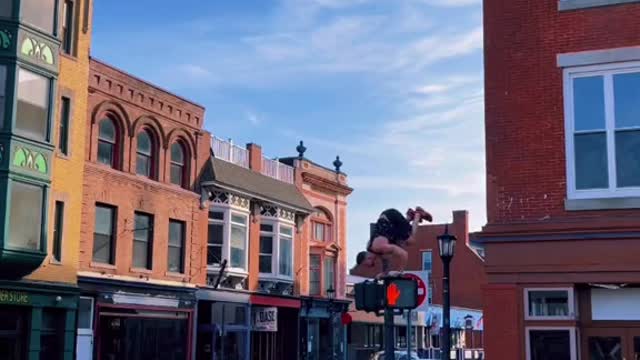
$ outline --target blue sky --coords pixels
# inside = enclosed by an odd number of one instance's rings
[[[436,222],[451,221],[451,210],[464,209],[470,210],[472,231],[485,224],[485,201],[481,0],[181,0],[97,0],[95,4],[92,55],[207,107],[205,128],[217,136],[233,139],[235,143],[255,142],[262,145],[265,156],[294,156],[297,142],[303,139],[308,148],[307,157],[327,166],[340,154],[354,191],[349,204],[348,248],[350,261],[366,244],[369,224],[384,208],[395,207],[402,209],[419,204],[432,212]]]

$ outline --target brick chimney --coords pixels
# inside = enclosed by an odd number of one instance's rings
[[[253,143],[249,143],[246,147],[249,152],[249,168],[256,172],[261,173],[262,167],[262,151],[261,146]]]
[[[468,246],[469,242],[469,237],[468,235],[469,231],[469,227],[468,210],[454,210],[453,213],[453,221],[455,229],[461,229],[465,232],[463,234],[457,234],[459,240],[463,240]],[[461,235],[465,238],[460,238],[460,235]]]

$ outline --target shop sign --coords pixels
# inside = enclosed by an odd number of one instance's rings
[[[0,290],[0,303],[20,305],[28,305],[32,302],[29,294],[25,292],[11,291],[4,290]]]
[[[252,308],[252,331],[269,332],[277,332],[277,307],[258,307],[256,308]]]

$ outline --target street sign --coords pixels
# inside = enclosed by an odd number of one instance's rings
[[[417,301],[417,307],[419,307],[423,305],[427,298],[428,292],[428,288],[425,282],[421,277],[413,273],[407,273],[404,275],[415,280],[417,284],[417,292],[418,296]]]
[[[417,282],[412,278],[402,277],[389,278],[385,279],[386,288],[385,293],[385,307],[392,309],[414,309],[417,305]]]
[[[278,332],[277,321],[277,307],[258,307],[252,309],[253,321],[252,331],[267,332]]]

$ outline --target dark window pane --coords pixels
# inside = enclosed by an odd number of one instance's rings
[[[64,214],[64,202],[60,201],[56,201],[55,204],[54,225],[53,244],[53,258],[57,261],[61,261],[62,241],[63,234]]]
[[[273,232],[273,225],[271,224],[261,224],[260,226],[260,230],[266,232]]]
[[[573,79],[574,105],[575,131],[605,129],[604,97],[604,84],[602,76],[594,76],[592,77],[582,77]]]
[[[113,153],[114,147],[112,144],[100,141],[99,140],[98,147],[98,161],[103,164],[108,165],[112,167],[115,165]]]
[[[319,255],[310,255],[310,267],[309,280],[310,282],[309,287],[309,291],[311,295],[320,295],[320,278],[321,280],[320,273],[321,269],[320,268],[320,264],[321,260]]]
[[[561,290],[533,290],[528,292],[529,300],[529,316],[569,316],[569,295],[567,291]]]
[[[270,255],[260,255],[259,258],[259,272],[262,273],[272,273],[272,256]]]
[[[231,267],[241,268],[243,269],[245,268],[246,240],[246,228],[242,226],[232,225],[231,230],[230,247]]]
[[[46,140],[49,116],[49,105],[50,79],[21,68],[19,71],[18,97],[16,115],[16,129],[18,133],[27,137],[42,141]]]
[[[222,259],[222,247],[220,246],[213,246],[209,245],[208,247],[207,258],[207,264],[210,265],[221,264]]]
[[[209,219],[220,220],[224,220],[224,213],[222,212],[214,211],[210,211],[209,214]]]
[[[138,154],[136,160],[136,173],[143,176],[150,177],[151,175],[151,163],[150,158],[144,155]]]
[[[134,224],[135,228],[134,232],[133,253],[133,266],[137,268],[144,268],[151,269],[152,240],[153,228],[153,218],[149,215],[137,213],[136,212]]]
[[[96,206],[94,238],[93,261],[97,262],[113,264],[114,242],[113,232],[115,223],[115,211],[113,208],[104,206]]]
[[[589,360],[623,360],[623,353],[622,342],[620,337],[588,337],[589,355]]]
[[[12,1],[10,0],[8,1],[0,1],[0,17],[7,17],[7,18],[12,16]]]
[[[151,139],[149,135],[145,130],[138,135],[137,142],[137,148],[138,153],[144,154],[147,155],[151,155],[152,149],[152,144]]]
[[[4,65],[0,65],[0,129],[2,129],[4,125],[5,111],[5,99],[7,84],[7,67]]]
[[[273,237],[271,236],[261,236],[260,239],[260,253],[267,254],[271,254],[273,251]]]
[[[608,169],[606,135],[605,133],[594,133],[590,134],[575,134],[575,162],[576,186],[577,190],[586,189],[608,188]]]
[[[571,355],[570,332],[567,330],[532,330],[529,332],[530,346],[531,360],[571,360]]]
[[[64,339],[65,317],[65,310],[61,309],[44,309],[42,313],[42,325],[40,339],[41,344],[40,355],[40,360],[62,360],[64,352]]]
[[[324,270],[324,277],[325,279],[324,284],[324,288],[325,292],[330,289],[335,290],[335,259],[332,257],[325,257]]]
[[[185,222],[170,220],[169,238],[168,259],[168,270],[171,272],[182,273],[184,270],[184,262]]]
[[[615,118],[615,124],[617,128],[640,126],[640,107],[637,106],[640,104],[640,73],[628,73],[624,74],[618,74],[613,76],[614,90]]]
[[[99,125],[99,139],[100,139],[111,142],[115,142],[116,140],[116,131],[115,126],[112,120],[108,118],[106,118],[101,121]]]
[[[54,27],[55,7],[56,0],[21,0],[22,7],[21,12],[23,21],[40,29],[50,34],[53,34]]]
[[[19,182],[11,182],[10,230],[7,242],[8,247],[32,250],[41,250],[41,235],[43,200],[43,188],[37,186]]]
[[[616,162],[617,184],[618,187],[629,187],[640,186],[640,131],[617,131],[615,135],[616,149]]]
[[[68,155],[68,137],[70,114],[71,106],[70,99],[65,97],[61,97],[60,119],[58,139],[58,148],[64,155]]]
[[[171,164],[170,173],[171,183],[175,184],[176,185],[182,186],[184,185],[183,180],[183,171],[184,171],[182,166],[174,164]]]
[[[208,243],[211,244],[217,244],[221,245],[223,242],[223,232],[224,226],[221,224],[209,224],[208,229]]]
[[[183,146],[179,143],[174,143],[171,147],[171,162],[183,165],[184,163],[184,151]]]
[[[73,26],[74,20],[74,2],[71,0],[64,0],[62,14],[62,49],[66,55],[67,54],[72,55],[73,51],[73,34],[75,30]]]

